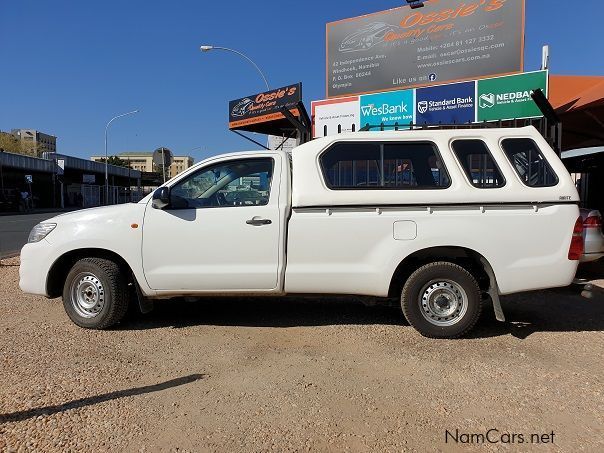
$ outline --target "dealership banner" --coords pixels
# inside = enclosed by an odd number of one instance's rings
[[[344,98],[335,98],[312,102],[314,137],[337,134],[338,130],[347,132],[361,128],[368,124],[373,126],[372,131],[379,130],[379,126],[383,123],[386,129],[392,129],[396,122],[402,130],[411,123],[421,125],[453,124],[518,119],[538,118],[544,116],[533,100],[531,94],[533,90],[540,89],[548,96],[548,71],[544,70],[514,75],[420,88],[371,94]]]
[[[414,9],[405,6],[349,19],[328,23],[326,27],[327,54],[326,69],[326,93],[328,98],[392,90],[523,72],[524,18],[525,0],[431,0],[424,3],[425,7]]]
[[[476,82],[470,82],[460,83],[416,89],[416,118],[414,123],[421,124],[443,124],[466,123],[475,122],[475,98]]]
[[[544,116],[531,97],[531,91],[540,88],[547,97],[548,91],[548,80],[547,71],[537,71],[518,75],[481,80],[477,82],[478,105],[477,110],[477,121],[517,119],[539,117]]]
[[[297,105],[302,99],[302,88],[301,83],[295,84],[260,93],[234,100],[229,102],[229,129],[240,129],[255,124],[283,119],[284,115],[279,111],[284,107],[290,110],[292,114],[299,116]]]
[[[321,137],[336,134],[340,132],[350,132],[359,130],[359,120],[360,114],[359,97],[354,97],[333,99],[329,100],[313,101],[311,105],[313,128],[313,137]]]
[[[360,121],[361,127],[368,125],[397,125],[402,126],[409,125],[414,120],[414,90],[403,90],[376,94],[364,95],[360,97]]]

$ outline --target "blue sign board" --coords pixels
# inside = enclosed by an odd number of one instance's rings
[[[416,123],[420,125],[424,123],[433,124],[447,124],[475,122],[475,82],[466,82],[453,84],[416,89]]]
[[[413,121],[414,115],[414,90],[403,90],[376,94],[364,95],[360,97],[360,126],[363,127],[368,124],[371,125],[379,125],[383,123],[391,126],[397,123],[400,125],[408,125]]]

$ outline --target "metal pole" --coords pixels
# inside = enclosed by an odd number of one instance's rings
[[[4,193],[4,188],[3,169],[3,159],[2,154],[4,153],[4,149],[0,149],[0,187],[3,195]]]
[[[109,194],[108,173],[108,144],[107,146],[108,140],[107,138],[108,134],[108,129],[111,123],[115,120],[124,116],[134,114],[139,112],[139,110],[135,110],[129,112],[118,115],[112,118],[107,124],[105,130],[105,205],[108,205]]]
[[[270,87],[266,77],[265,76],[256,63],[243,53],[233,49],[225,47],[215,46],[202,46],[199,48],[203,51],[216,50],[222,50],[234,53],[238,55],[246,60],[253,65],[261,76],[265,83],[268,92],[270,91]]]
[[[165,168],[165,156],[164,149],[162,146],[161,150],[162,154],[162,167],[163,179],[164,185],[166,181]]]

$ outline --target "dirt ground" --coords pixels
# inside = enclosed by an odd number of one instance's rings
[[[508,323],[498,323],[490,310],[485,312],[471,338],[451,341],[425,339],[404,323],[399,308],[369,307],[346,299],[209,299],[201,302],[165,301],[153,313],[130,320],[110,331],[86,331],[70,323],[60,302],[20,293],[16,259],[0,265],[0,450],[5,451],[388,451],[604,451],[604,291],[596,289],[593,299],[585,299],[565,288],[507,297],[502,300]]]

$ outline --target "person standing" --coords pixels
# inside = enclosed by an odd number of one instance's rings
[[[28,212],[31,208],[31,198],[29,192],[25,189],[20,193],[21,197],[21,201],[25,212]]]

